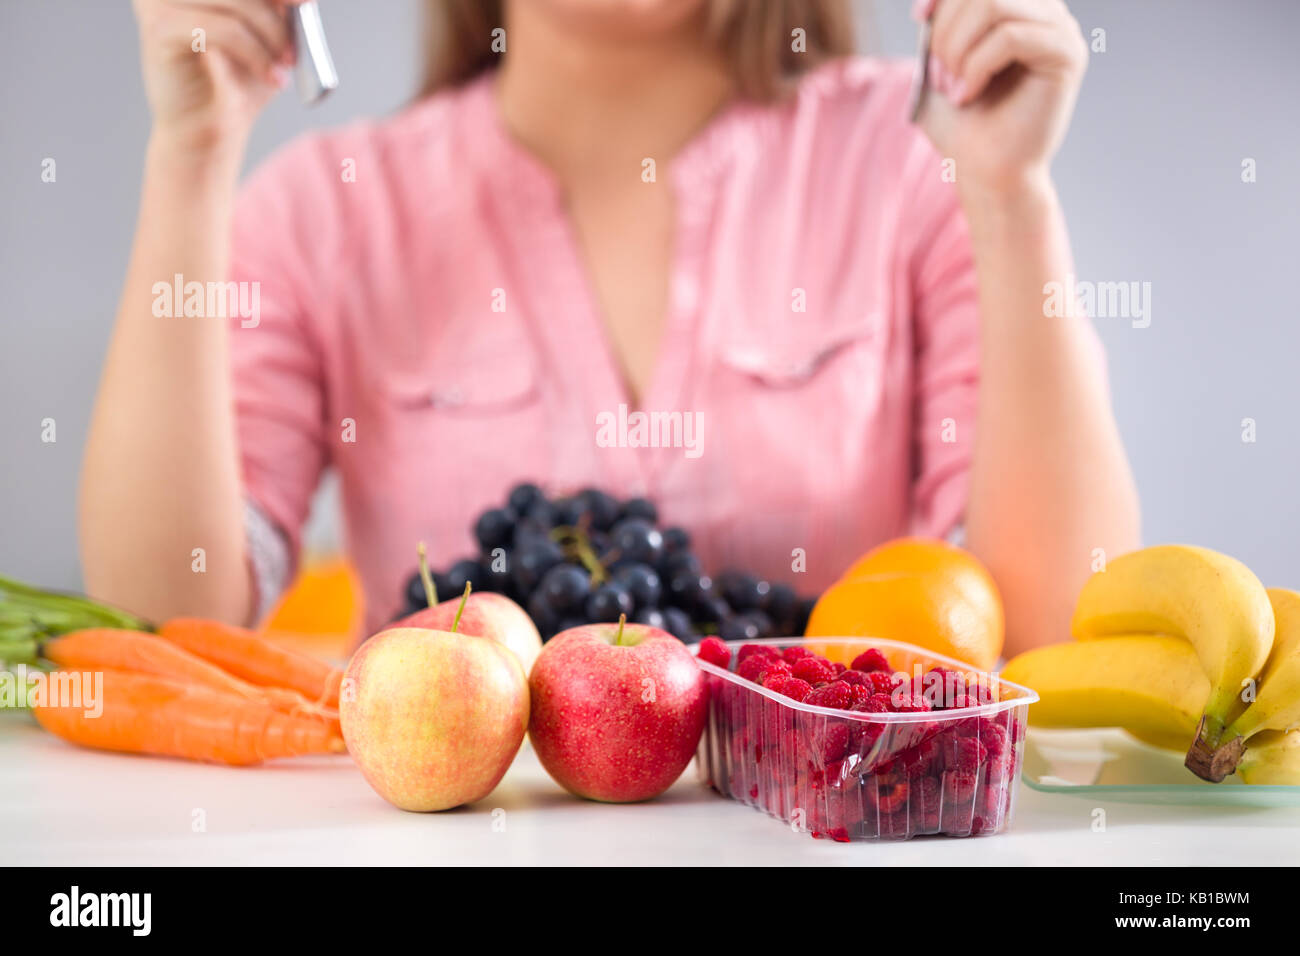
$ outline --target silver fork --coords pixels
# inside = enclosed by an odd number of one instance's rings
[[[931,32],[931,22],[927,19],[919,25],[917,61],[914,66],[908,106],[908,118],[911,123],[917,122],[924,104],[925,97],[928,92]]]
[[[290,15],[293,25],[295,48],[297,54],[295,74],[297,91],[302,104],[307,105],[315,103],[338,86],[338,75],[326,40],[318,6],[316,0],[308,1],[292,6]]]

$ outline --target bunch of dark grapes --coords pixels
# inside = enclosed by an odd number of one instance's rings
[[[501,507],[488,509],[478,516],[473,529],[481,552],[432,575],[438,593],[443,599],[462,593],[468,581],[476,591],[502,592],[527,610],[545,641],[560,631],[590,623],[613,622],[625,614],[628,621],[661,628],[692,644],[708,633],[732,641],[803,633],[812,604],[783,583],[772,584],[754,575],[732,569],[714,579],[705,573],[691,547],[690,534],[680,527],[659,528],[656,506],[646,498],[618,499],[598,489],[586,489],[574,495],[549,500],[537,485],[525,483],[514,487]],[[422,608],[427,603],[418,571],[407,583],[405,614]]]

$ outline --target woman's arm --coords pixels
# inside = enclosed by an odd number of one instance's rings
[[[979,407],[967,518],[967,543],[996,576],[1007,608],[1007,654],[1065,638],[1074,601],[1099,549],[1109,558],[1139,545],[1139,512],[1136,492],[1113,417],[1101,358],[1081,318],[1045,316],[1045,284],[1062,281],[1074,270],[1064,220],[1047,168],[1066,128],[1088,55],[1077,25],[1059,0],[940,0],[933,18],[933,51],[941,67],[941,93],[928,98],[922,123],[942,154],[955,160],[958,190],[970,230],[981,313],[981,369]]]
[[[247,134],[255,115],[283,81],[275,66],[284,63],[289,42],[282,3],[271,0],[212,0],[201,6],[182,0],[136,0],[144,76],[153,116],[136,236],[92,420],[82,472],[80,531],[85,582],[89,593],[158,620],[181,613],[244,622],[252,612],[252,592],[244,551],[242,499],[228,368],[226,318],[183,316],[183,303],[171,303],[171,314],[155,315],[155,283],[221,282],[226,278],[233,198]]]
[[[1084,321],[1076,317],[1048,318],[1043,316],[1044,283],[1061,280],[1072,268],[1063,218],[1050,183],[1043,182],[1004,197],[964,196],[980,290],[981,332],[981,377],[967,522],[967,543],[992,571],[1006,601],[1008,657],[1026,648],[1065,639],[1077,593],[1092,570],[1097,548],[1109,558],[1139,546],[1139,512],[1137,494],[1112,413],[1101,356]]]

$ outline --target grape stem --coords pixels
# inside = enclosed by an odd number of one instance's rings
[[[606,568],[590,545],[590,541],[584,529],[579,526],[561,526],[552,530],[551,537],[565,547],[567,555],[578,559],[589,573],[592,583],[598,585],[604,582],[607,577]]]

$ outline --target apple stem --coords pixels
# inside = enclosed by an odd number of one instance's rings
[[[615,636],[614,644],[617,646],[621,646],[623,633],[626,620],[626,615],[621,613],[618,622],[618,629]]]
[[[450,630],[453,633],[457,633],[460,619],[472,590],[472,583],[467,581],[463,594]]]
[[[419,572],[424,589],[427,603],[429,607],[434,607],[438,602],[437,592],[429,570],[425,543],[421,541],[417,547]]]

